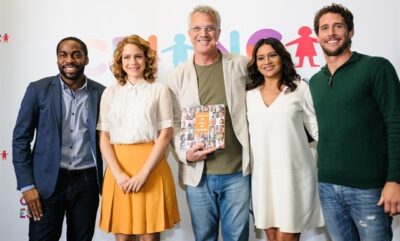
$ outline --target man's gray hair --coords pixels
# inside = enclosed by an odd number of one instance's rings
[[[215,18],[216,20],[217,26],[219,30],[221,26],[221,20],[219,12],[217,11],[213,8],[207,5],[200,5],[196,7],[195,7],[189,15],[189,20],[188,18],[189,27],[191,24],[191,20],[192,16],[196,13],[203,13],[211,16]]]

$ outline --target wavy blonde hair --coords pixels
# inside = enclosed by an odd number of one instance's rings
[[[117,45],[113,55],[113,61],[110,67],[110,69],[120,85],[124,85],[127,81],[127,75],[122,66],[122,53],[125,45],[130,44],[134,44],[144,52],[145,60],[145,67],[143,75],[144,79],[148,82],[151,83],[155,81],[157,69],[157,55],[156,51],[152,50],[149,42],[137,35],[129,35],[131,36],[124,37]]]

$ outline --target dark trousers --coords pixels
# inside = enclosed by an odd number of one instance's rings
[[[67,241],[91,241],[94,233],[97,210],[99,202],[99,193],[95,167],[90,169],[75,171],[70,171],[60,170],[58,179],[54,193],[47,199],[41,199],[43,212],[43,216],[40,221],[34,221],[31,217],[29,225],[29,241],[58,241],[61,235],[64,217],[66,215],[67,233]]]

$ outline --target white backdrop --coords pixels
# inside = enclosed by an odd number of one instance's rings
[[[221,47],[230,52],[246,55],[246,49],[253,39],[268,34],[274,33],[281,37],[282,43],[288,43],[299,38],[298,30],[302,27],[313,29],[313,18],[316,11],[331,2],[326,0],[313,1],[282,0],[278,1],[264,0],[231,1],[169,0],[158,1],[118,0],[111,1],[99,0],[71,0],[67,1],[53,0],[0,0],[0,125],[0,211],[0,241],[16,241],[27,240],[28,223],[26,206],[21,199],[21,195],[17,190],[11,155],[11,147],[12,131],[21,99],[29,82],[58,73],[56,62],[56,43],[65,36],[77,36],[88,44],[90,62],[85,72],[88,76],[108,86],[115,82],[108,68],[114,46],[119,37],[136,33],[147,39],[153,39],[153,47],[158,49],[160,59],[159,82],[165,82],[166,73],[173,68],[175,63],[186,59],[192,52],[189,39],[186,33],[188,14],[195,5],[202,4],[209,4],[220,11],[222,19]],[[386,57],[392,63],[400,74],[400,56],[397,51],[400,40],[400,3],[396,0],[375,1],[371,0],[355,1],[338,1],[349,8],[355,16],[355,32],[352,49],[358,52]],[[177,192],[182,221],[173,229],[162,234],[162,240],[186,241],[194,240],[183,187],[177,185]],[[301,241],[323,241],[328,240],[324,229],[308,231],[302,235]],[[296,69],[305,79],[309,79],[320,67],[310,67],[307,57],[303,66]],[[314,47],[318,56],[312,56],[317,64],[324,65],[323,56],[318,43],[306,48],[309,52]],[[113,236],[102,232],[96,227],[95,241],[113,240]],[[393,224],[395,235],[394,240],[400,240],[400,218],[396,217]],[[172,155],[168,157],[177,183],[177,164]],[[287,46],[295,62],[300,61],[295,55],[298,44]],[[251,240],[263,240],[262,232],[254,232],[251,225]],[[313,32],[310,37],[316,38]]]

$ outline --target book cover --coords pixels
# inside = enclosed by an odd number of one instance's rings
[[[180,150],[186,150],[194,146],[198,143],[203,143],[205,146],[205,148],[224,148],[225,144],[225,106],[222,104],[212,105],[194,106],[187,108],[182,108],[181,113],[181,133],[180,137],[181,141]]]

